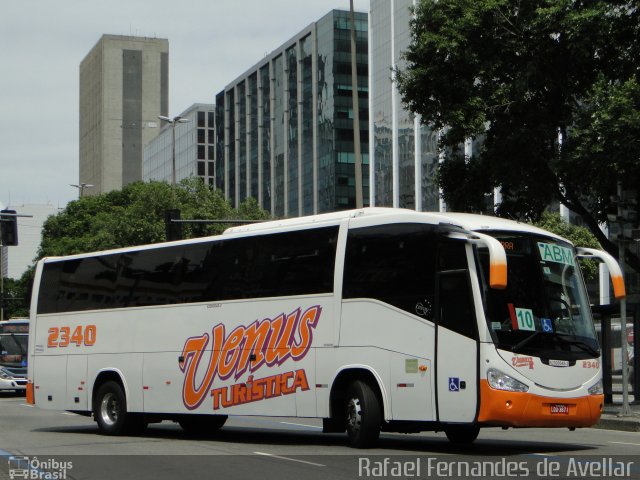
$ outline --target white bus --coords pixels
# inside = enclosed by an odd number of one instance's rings
[[[25,318],[14,318],[10,320],[0,322],[0,391],[6,391],[11,390],[18,393],[24,393],[26,389],[27,381],[28,338],[29,328],[29,319]]]
[[[592,250],[577,252],[568,241],[532,226],[486,216],[372,208],[230,228],[219,236],[42,260],[37,265],[32,301],[28,399],[39,407],[93,415],[102,433],[115,435],[139,431],[152,421],[175,420],[187,431],[211,432],[223,426],[228,415],[249,415],[322,418],[325,432],[347,432],[352,447],[374,446],[381,431],[401,432],[444,431],[452,442],[473,442],[481,427],[588,427],[598,421],[603,404],[599,347],[581,273],[576,262],[577,253],[603,258],[612,273],[616,298],[625,295],[620,269],[610,255]]]

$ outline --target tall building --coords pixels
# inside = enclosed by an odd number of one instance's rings
[[[439,159],[437,149],[437,133],[420,124],[420,119],[404,108],[394,80],[392,70],[403,66],[401,54],[410,44],[410,9],[415,0],[370,0],[369,39],[370,43],[369,58],[370,137],[370,175],[372,184],[370,201],[372,205],[408,208],[423,211],[438,211],[442,209],[439,192],[434,179]]]
[[[86,190],[86,194],[97,194],[121,188],[125,185],[142,179],[143,148],[159,131],[158,115],[168,115],[168,39],[104,35],[80,63],[80,125],[79,182],[94,185]]]
[[[256,198],[260,206],[279,218],[313,214],[355,207],[355,175],[350,40],[350,16],[348,11],[334,10],[306,28],[265,57],[216,95],[216,185],[235,206],[248,197]],[[368,204],[368,152],[367,13],[356,13],[358,90],[362,147],[364,200]]]
[[[439,132],[421,124],[421,118],[405,109],[392,72],[405,66],[402,55],[411,42],[410,26],[411,8],[418,0],[370,0],[369,25],[369,83],[370,115],[369,130],[370,176],[371,180],[370,205],[407,208],[422,211],[445,211],[446,207],[436,183],[436,173],[440,159],[437,146]],[[464,152],[469,157],[476,151],[482,139],[465,141]],[[490,212],[494,202],[488,197],[486,206]],[[494,201],[499,201],[499,191]]]
[[[214,104],[194,104],[178,116],[187,121],[183,123],[175,122],[175,139],[176,181],[193,176],[197,176],[203,179],[206,184],[213,186],[215,173],[214,162],[215,139],[214,130]],[[156,180],[171,182],[172,178],[173,150],[173,124],[165,123],[157,137],[144,147],[143,166],[143,181]]]

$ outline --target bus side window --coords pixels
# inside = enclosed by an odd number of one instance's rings
[[[438,277],[439,325],[460,334],[470,338],[476,338],[476,319],[471,289],[469,283],[469,278],[467,270],[456,270],[439,273]]]
[[[436,237],[431,226],[422,224],[396,224],[354,229],[349,232],[347,243],[343,291],[343,299],[372,298],[394,306],[414,315],[433,321],[435,316],[435,285]]]
[[[454,242],[442,242],[439,247],[438,258],[439,271],[438,276],[438,324],[443,327],[470,338],[476,338],[477,334],[476,319],[471,287],[469,281],[469,276],[465,243],[452,241]]]

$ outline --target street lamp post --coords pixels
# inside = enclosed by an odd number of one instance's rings
[[[360,132],[359,107],[359,98],[357,72],[356,43],[355,17],[354,12],[353,0],[350,0],[351,43],[351,64],[352,86],[353,127],[354,147],[355,180],[356,208],[359,209],[363,207],[362,163],[361,151]]]
[[[158,116],[159,119],[171,124],[172,128],[172,176],[171,185],[174,186],[176,185],[176,163],[175,140],[175,129],[176,123],[186,123],[190,121],[190,120],[186,118],[182,118],[181,116],[176,116],[172,118],[166,116]]]
[[[77,188],[78,188],[79,192],[79,198],[81,198],[83,197],[83,193],[85,188],[91,188],[95,186],[93,184],[81,183],[79,184],[70,184],[70,186]]]

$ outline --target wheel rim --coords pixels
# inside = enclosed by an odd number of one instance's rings
[[[362,412],[360,400],[356,397],[351,399],[348,403],[347,408],[347,427],[349,431],[353,433],[357,433],[360,429],[362,417]]]
[[[113,393],[109,392],[102,399],[100,407],[100,416],[103,422],[107,425],[113,425],[117,422],[118,418],[118,412],[119,408],[117,397]]]

